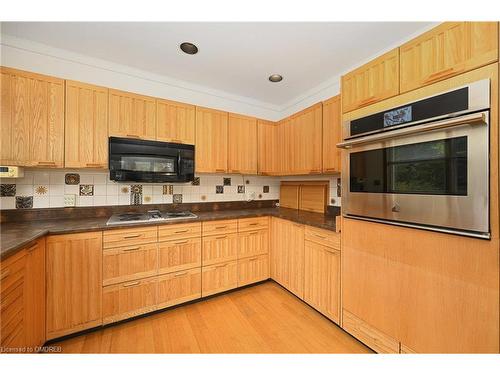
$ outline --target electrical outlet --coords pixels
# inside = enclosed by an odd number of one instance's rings
[[[76,195],[74,194],[65,194],[64,197],[64,207],[75,207],[76,205]]]

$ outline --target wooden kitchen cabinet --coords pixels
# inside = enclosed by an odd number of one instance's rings
[[[106,88],[73,81],[66,81],[66,89],[65,134],[65,167],[70,168],[108,168],[108,89]]]
[[[143,227],[137,227],[108,230],[103,232],[103,248],[106,249],[127,246],[134,246],[143,245],[149,243],[156,243],[158,238],[158,227],[154,226],[147,226]]]
[[[412,40],[400,47],[400,80],[401,92],[406,92],[468,71],[492,63],[498,59],[498,22],[445,22]]]
[[[202,267],[202,296],[204,297],[222,292],[228,290],[236,288],[238,285],[237,262],[236,260],[234,261],[226,262]]]
[[[160,99],[156,99],[157,119],[157,140],[168,142],[189,144],[193,145],[195,142],[195,106],[183,103]]]
[[[280,142],[278,132],[279,128],[278,123],[264,120],[257,120],[258,144],[258,174],[263,175],[279,175],[280,171]]]
[[[259,230],[242,232],[238,234],[238,244],[237,248],[238,254],[238,258],[244,258],[251,257],[259,255],[268,254],[269,250],[269,232],[266,228],[262,230]]]
[[[56,78],[9,68],[1,67],[1,124],[0,163],[6,165],[48,167],[63,167],[64,157],[64,80]]]
[[[109,89],[109,136],[124,137],[131,138],[156,140],[156,102],[155,98],[127,92]]]
[[[257,119],[252,117],[244,116],[231,113],[228,116],[228,173],[249,174],[257,174]]]
[[[345,113],[357,109],[394,96],[399,94],[399,47],[390,51],[347,74],[341,77],[342,112]]]
[[[304,293],[304,300],[309,304],[338,324],[340,323],[340,251],[311,241],[305,241],[305,260]]]
[[[197,267],[189,270],[175,272],[159,276],[158,281],[158,296],[157,307],[158,309],[167,307],[190,301],[201,297],[201,287],[202,283],[201,274],[201,267]]]
[[[266,254],[262,255],[253,257],[238,259],[238,286],[242,286],[254,283],[265,280],[269,279],[269,256]]]
[[[238,255],[238,233],[232,233],[230,234],[226,234],[203,237],[202,252],[202,263],[203,267],[218,263],[236,260]]]
[[[271,277],[280,284],[303,300],[304,292],[304,225],[293,223],[293,222],[273,217],[271,221]]]
[[[201,238],[188,238],[184,239],[163,242],[159,243],[159,265],[158,270],[159,274],[175,272],[202,266],[201,252],[202,244]]]
[[[295,148],[296,139],[294,136],[291,118],[289,117],[282,120],[278,122],[278,153],[280,161],[279,164],[280,175],[288,175],[292,174],[294,161],[293,157]]]
[[[228,166],[228,113],[207,108],[196,107],[196,139],[195,144],[196,148],[195,163],[196,172],[201,173],[223,173],[227,172]]]
[[[102,232],[87,232],[76,234],[47,236],[46,273],[47,283],[46,287],[47,295],[47,317],[46,338],[51,339],[97,326],[102,325],[102,306],[101,302],[102,292]]]
[[[323,102],[323,117],[322,156],[322,167],[323,173],[341,173],[341,150],[335,146],[342,141],[341,109],[341,103],[340,94]]]

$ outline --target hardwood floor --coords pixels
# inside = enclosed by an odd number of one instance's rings
[[[272,281],[198,302],[73,338],[53,344],[62,346],[62,353],[370,353],[371,350],[343,331],[330,321]]]

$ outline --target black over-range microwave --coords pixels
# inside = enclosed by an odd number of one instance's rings
[[[124,138],[109,137],[109,161],[110,179],[114,181],[139,182],[188,182],[194,180],[195,162],[195,150],[193,145],[172,143]]]

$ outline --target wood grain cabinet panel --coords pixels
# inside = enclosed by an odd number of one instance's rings
[[[195,144],[196,148],[195,163],[196,172],[201,173],[223,173],[227,172],[228,166],[228,113],[200,107],[196,107],[196,139]]]
[[[116,229],[104,231],[103,238],[103,246],[105,249],[118,247],[142,245],[148,243],[152,243],[157,242],[158,234],[158,227],[154,226],[145,226],[147,227],[134,228]]]
[[[51,339],[97,326],[102,325],[102,232],[85,232],[85,233],[49,236],[46,241],[47,247],[46,261],[47,295],[47,331],[46,338]]]
[[[108,89],[103,87],[95,86],[79,82],[70,81],[66,81],[66,89],[65,134],[65,167],[78,168],[108,168],[108,153]]]
[[[288,175],[292,174],[294,159],[293,161],[293,156],[296,148],[295,144],[297,140],[294,136],[291,118],[290,117],[283,119],[278,122],[278,147],[279,157],[280,161],[279,164],[280,175]]]
[[[160,274],[180,271],[197,267],[201,267],[201,251],[202,243],[201,238],[190,238],[186,239],[176,240],[159,243],[159,266],[158,271]]]
[[[257,120],[256,118],[233,114],[231,113],[228,117],[228,173],[251,174],[257,174]]]
[[[406,92],[465,72],[488,64],[498,60],[498,22],[445,22],[400,47],[400,61],[401,67],[400,80],[401,92]]]
[[[110,89],[109,92],[109,136],[125,137],[130,138],[147,139],[156,140],[156,99],[151,97]]]
[[[202,281],[201,276],[201,268],[198,267],[193,269],[171,273],[159,276],[158,281],[158,299],[157,308],[163,308],[190,301],[201,297],[201,285]]]
[[[257,120],[258,142],[258,169],[258,174],[263,175],[279,175],[281,170],[280,165],[281,159],[280,154],[281,146],[280,148],[279,129],[278,123],[264,120]]]
[[[332,231],[310,226],[305,226],[305,240],[315,242],[321,245],[337,250],[341,250],[341,241],[340,234]]]
[[[107,286],[103,288],[102,297],[103,323],[107,324],[156,310],[158,281],[156,276],[154,277]]]
[[[341,110],[341,103],[340,94],[323,102],[323,114],[322,159],[322,169],[324,173],[341,173],[341,150],[335,146],[342,141]]]
[[[242,258],[255,256],[269,253],[269,231],[266,229],[262,230],[257,230],[253,231],[241,232],[238,235],[239,244],[238,245],[238,258]]]
[[[103,250],[103,286],[156,275],[158,271],[158,245],[154,243],[142,245],[127,246]]]
[[[340,323],[340,251],[309,241],[305,241],[305,269],[304,292],[304,300],[319,311],[331,319],[336,323]]]
[[[269,257],[266,253],[265,255],[263,255],[241,259],[238,259],[238,286],[242,286],[254,283],[265,280],[269,279]]]
[[[253,231],[263,229],[268,229],[269,227],[269,217],[265,216],[267,217],[256,217],[250,218],[238,219],[238,232],[251,231]]]
[[[203,236],[214,235],[219,235],[231,233],[236,233],[238,229],[238,221],[230,219],[231,220],[221,220],[202,222],[202,228]]]
[[[238,253],[238,233],[233,233],[231,234],[226,234],[204,237],[203,236],[202,255],[202,265],[205,266],[237,259]]]
[[[396,48],[345,75],[341,79],[342,112],[345,113],[377,102],[394,96],[399,94],[399,48]]]
[[[236,288],[238,285],[237,261],[221,263],[202,267],[202,297],[204,297],[232,289]]]
[[[168,241],[179,240],[188,238],[201,237],[202,226],[202,222],[197,222],[193,223],[162,225],[158,226],[158,241]]]
[[[64,157],[64,80],[56,78],[8,68],[1,67],[1,119],[2,123],[1,132],[0,163],[7,165],[53,167],[63,167]]]
[[[290,184],[284,184],[282,183],[280,187],[280,207],[286,208],[297,209],[299,208],[299,201],[300,185],[298,184],[294,185]]]
[[[162,141],[178,143],[191,144],[195,144],[195,106],[187,104],[172,101],[157,99],[156,101],[157,115],[157,140]]]

